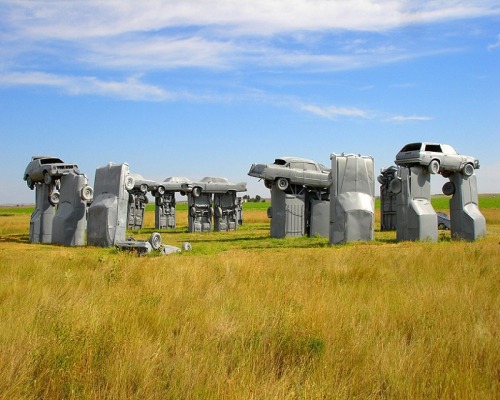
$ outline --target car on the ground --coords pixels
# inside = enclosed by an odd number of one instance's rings
[[[73,170],[78,171],[78,165],[66,163],[59,158],[51,156],[33,156],[31,161],[26,168],[23,177],[30,189],[34,189],[34,184],[38,182],[43,182],[49,186],[54,181]]]
[[[219,193],[240,192],[247,191],[246,182],[234,183],[229,182],[227,178],[219,177],[205,177],[197,182],[182,183],[181,188],[181,192],[187,193],[191,193],[195,197],[199,197],[202,192],[215,193]]]
[[[330,169],[321,164],[309,159],[296,157],[281,157],[275,159],[274,164],[252,164],[248,174],[250,176],[263,179],[266,187],[271,189],[273,182],[281,190],[286,190],[291,184],[296,185],[304,186],[325,188],[330,186]]]
[[[450,218],[447,213],[441,212],[437,212],[438,224],[438,229],[444,230],[447,229],[449,230],[451,227],[451,223]]]
[[[422,165],[426,167],[430,173],[435,174],[440,173],[444,176],[448,176],[456,172],[461,172],[467,176],[471,176],[475,169],[479,169],[479,161],[475,157],[458,154],[452,146],[445,144],[421,142],[407,144],[403,147],[396,156],[395,164],[409,167],[417,165]]]

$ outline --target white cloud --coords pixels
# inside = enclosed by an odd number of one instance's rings
[[[173,27],[206,27],[223,29],[225,34],[265,35],[304,30],[317,31],[343,29],[365,31],[382,31],[406,25],[475,17],[498,13],[498,2],[494,0],[475,2],[464,0],[449,1],[433,0],[414,2],[403,0],[352,0],[340,1],[318,0],[254,0],[248,3],[237,0],[150,0],[146,3],[129,0],[57,1],[22,2],[14,1],[4,2],[3,11],[8,17],[8,22],[17,28],[19,33],[29,36],[72,39],[84,37],[102,37],[134,32],[156,31]]]
[[[93,77],[84,77],[62,76],[40,72],[26,72],[24,73],[12,73],[0,74],[0,85],[5,86],[13,86],[17,85],[26,86],[47,86],[61,89],[70,94],[74,95],[87,94],[100,95],[124,98],[130,100],[148,100],[152,101],[165,100],[172,98],[173,94],[167,92],[163,89],[153,85],[142,83],[135,76],[122,81],[106,81]]]
[[[433,119],[432,117],[426,116],[421,116],[413,115],[409,116],[397,115],[399,116],[394,116],[389,119],[391,121],[403,122],[410,121],[428,121]]]
[[[491,44],[488,46],[488,50],[493,50],[499,47],[500,47],[500,35],[497,35],[497,41],[495,43]]]
[[[302,110],[307,111],[319,116],[330,119],[335,119],[339,117],[343,117],[362,118],[364,119],[369,118],[371,113],[368,111],[353,107],[343,107],[331,106],[323,107],[312,105],[303,105],[301,108]]]

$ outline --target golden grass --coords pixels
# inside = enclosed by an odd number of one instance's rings
[[[496,233],[473,243],[450,241],[445,234],[438,243],[392,243],[390,234],[376,232],[377,242],[328,247],[324,239],[308,238],[269,240],[265,211],[247,211],[244,226],[238,232],[193,234],[182,233],[185,216],[177,215],[181,226],[173,233],[162,233],[165,242],[177,245],[187,239],[193,242],[194,251],[162,257],[138,257],[129,253],[90,247],[76,248],[28,244],[29,215],[22,226],[3,228],[10,216],[0,218],[0,398],[179,399],[498,399],[500,395],[500,274],[500,235]],[[500,211],[495,209],[488,218],[498,220]],[[134,234],[147,237],[148,229]]]

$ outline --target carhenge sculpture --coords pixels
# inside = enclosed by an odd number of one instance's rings
[[[437,216],[430,202],[430,181],[431,175],[439,173],[450,181],[443,185],[443,194],[451,196],[450,201],[451,237],[472,241],[486,234],[486,222],[478,207],[477,182],[475,172],[479,167],[479,161],[473,157],[458,154],[451,146],[444,144],[420,142],[422,143],[411,143],[403,147],[396,157],[396,163],[399,167],[397,173],[387,183],[388,191],[396,195],[397,211],[397,240],[424,240],[437,241]]]
[[[80,173],[76,164],[65,163],[59,158],[51,156],[33,156],[24,173],[23,178],[30,189],[35,189],[36,193],[35,208],[30,220],[30,243],[59,243],[67,245],[85,245],[86,211],[89,202],[92,198],[92,188],[87,185],[87,179],[85,175]],[[55,208],[59,204],[57,214]]]
[[[126,163],[116,165],[110,162],[106,166],[96,169],[94,185],[94,199],[89,209],[88,216],[87,241],[89,245],[105,247],[114,246],[117,242],[121,242],[125,241],[127,225],[127,215],[129,198],[129,194],[128,190],[132,190],[135,185],[135,180],[132,174],[130,174],[128,164]]]
[[[175,194],[182,191],[182,184],[191,182],[188,178],[182,177],[168,177],[162,182],[156,183],[151,192],[155,199],[155,229],[176,229],[176,203]]]
[[[356,241],[368,241],[374,238],[374,162],[372,157],[344,153],[331,155],[332,168],[331,173],[332,182],[330,192],[330,227],[329,244],[335,244]]]
[[[197,182],[182,183],[181,188],[182,192],[188,195],[188,232],[208,232],[212,230],[212,216],[214,220],[214,231],[228,231],[237,229],[239,216],[238,207],[237,192],[242,192],[247,190],[245,182],[233,183],[222,177],[206,177]]]
[[[281,157],[275,159],[273,164],[252,164],[247,175],[264,180],[265,186],[271,190],[271,206],[268,210],[268,216],[271,220],[270,229],[270,236],[276,238],[309,235],[318,235],[327,237],[329,233],[328,215],[329,211],[329,197],[330,183],[329,174],[330,170],[321,164],[309,159],[296,157]]]
[[[129,195],[128,199],[127,222],[127,228],[133,230],[142,229],[144,224],[144,217],[145,207],[148,202],[147,192],[157,184],[154,181],[145,179],[140,175],[134,173],[130,175],[134,178],[134,186],[130,189],[128,189]]]

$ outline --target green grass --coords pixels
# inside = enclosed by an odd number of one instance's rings
[[[500,349],[498,345],[500,320],[500,207],[495,199],[485,211],[489,236],[474,242],[452,241],[448,232],[441,232],[438,243],[396,242],[394,232],[376,232],[374,242],[329,246],[326,237],[270,239],[265,202],[261,209],[246,209],[248,221],[235,232],[187,233],[185,224],[173,231],[161,231],[164,243],[179,245],[185,240],[193,244],[193,251],[164,256],[154,255],[144,257],[111,248],[69,247],[28,243],[30,212],[4,214],[0,221],[0,399],[380,399],[500,399]],[[145,239],[154,229],[148,228],[130,234]],[[186,210],[179,212],[179,222],[185,223]],[[153,212],[147,211],[148,227],[154,219]]]

